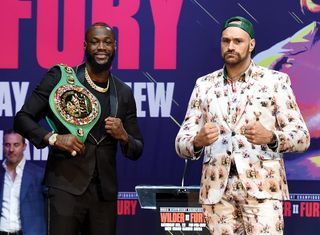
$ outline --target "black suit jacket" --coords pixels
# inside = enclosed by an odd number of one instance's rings
[[[85,143],[85,154],[72,157],[69,152],[62,151],[55,148],[50,148],[48,159],[46,167],[45,180],[46,185],[50,187],[54,187],[76,195],[80,195],[85,191],[93,176],[96,167],[101,184],[103,199],[108,200],[116,200],[117,194],[116,160],[117,140],[107,135],[98,140],[89,135]],[[14,121],[14,129],[25,137],[38,148],[44,148],[46,145],[43,140],[49,131],[40,126],[39,121],[46,116],[52,120],[58,130],[58,134],[65,134],[69,132],[54,115],[49,106],[48,98],[52,90],[60,80],[61,74],[59,67],[53,67],[47,73],[17,114]],[[143,140],[138,126],[136,114],[136,106],[133,94],[129,86],[113,76],[110,76],[110,111],[112,116],[117,117],[121,119],[124,127],[129,136],[129,143],[125,146],[120,144],[121,149],[123,154],[130,159],[136,160],[140,157],[143,147]],[[79,80],[84,84],[84,72],[85,64],[75,68]]]

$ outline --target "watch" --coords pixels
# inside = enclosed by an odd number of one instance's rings
[[[49,145],[54,146],[55,143],[57,139],[58,134],[55,133],[51,135],[48,140],[49,144]]]
[[[277,149],[278,145],[278,140],[276,135],[273,131],[272,135],[272,139],[270,143],[269,142],[268,147],[272,149],[273,150]]]

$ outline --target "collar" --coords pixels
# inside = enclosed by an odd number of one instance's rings
[[[238,81],[241,82],[248,82],[250,77],[251,76],[253,67],[256,66],[254,62],[253,61],[252,59],[250,63],[250,64],[246,70],[242,73]],[[228,76],[226,67],[224,64],[223,69],[223,76],[225,83],[229,81],[231,79]]]
[[[21,160],[17,166],[16,165],[16,169],[15,169],[17,174],[20,175],[22,174],[20,173],[22,173],[26,162],[26,158],[23,156]],[[6,165],[7,160],[5,159],[2,164],[3,168],[7,171],[7,163]]]

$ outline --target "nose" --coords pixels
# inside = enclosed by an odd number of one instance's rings
[[[234,48],[234,44],[231,40],[228,45],[228,50],[234,50],[235,46]]]
[[[8,152],[13,152],[14,150],[14,146],[12,145],[10,145],[8,149],[10,151]]]
[[[98,49],[104,49],[105,47],[105,43],[103,42],[99,42],[98,45]]]

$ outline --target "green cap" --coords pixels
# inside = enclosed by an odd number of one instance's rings
[[[254,37],[254,32],[252,23],[248,20],[243,17],[239,16],[235,16],[230,18],[225,22],[223,30],[224,30],[229,27],[236,27],[240,28],[248,33],[251,39],[255,38]],[[236,21],[237,23],[234,22]]]

